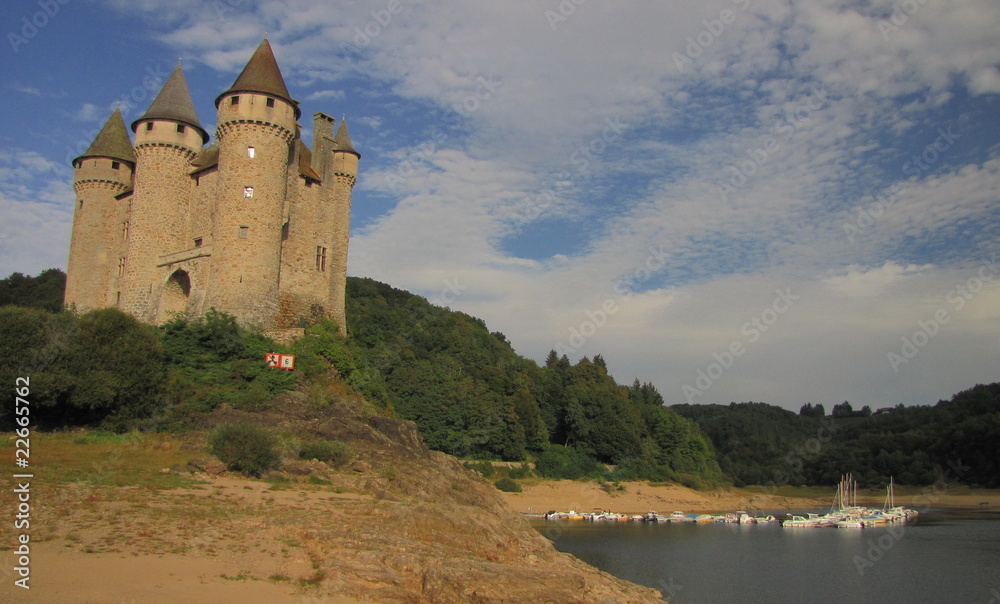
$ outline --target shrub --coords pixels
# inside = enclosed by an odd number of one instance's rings
[[[464,465],[468,468],[476,471],[485,477],[488,478],[492,477],[495,473],[495,467],[490,463],[486,462],[472,463],[467,461]]]
[[[540,475],[548,478],[565,479],[576,479],[584,477],[595,477],[601,475],[602,467],[597,461],[585,454],[573,448],[559,445],[550,445],[538,458],[536,464],[536,469]]]
[[[280,466],[280,459],[277,449],[277,438],[263,427],[244,422],[221,424],[212,434],[209,439],[210,452],[226,464],[229,469],[251,476],[259,477],[266,472]]]
[[[305,441],[301,446],[299,456],[301,459],[308,460],[315,459],[338,466],[348,463],[354,457],[354,451],[348,444],[338,440],[315,440],[313,441]]]
[[[502,491],[509,492],[521,492],[522,488],[519,483],[509,478],[502,478],[495,483],[496,488]]]
[[[522,465],[515,468],[514,467],[510,468],[508,472],[508,476],[512,479],[522,479],[528,477],[530,473],[530,467],[526,465]]]

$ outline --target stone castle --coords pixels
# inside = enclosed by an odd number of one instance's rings
[[[213,308],[234,315],[240,323],[271,331],[300,328],[320,317],[331,317],[345,330],[344,306],[351,198],[360,156],[353,148],[344,120],[334,136],[334,119],[322,113],[315,113],[312,150],[300,139],[300,106],[289,94],[269,43],[264,39],[232,86],[216,98],[217,115],[216,142],[206,147],[210,137],[200,124],[180,65],[173,72],[144,115],[130,125],[136,140],[131,142],[120,111],[116,109],[85,153],[73,160],[76,199],[64,302],[79,310],[115,306],[146,322],[159,324],[182,312],[195,317]]]

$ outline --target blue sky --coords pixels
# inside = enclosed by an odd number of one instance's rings
[[[481,317],[526,356],[542,361],[551,348],[576,359],[603,353],[617,379],[652,381],[670,403],[761,401],[796,409],[804,403],[871,405],[929,404],[975,384],[1000,380],[1000,45],[1000,5],[990,0],[941,2],[724,0],[659,3],[586,0],[527,2],[248,0],[38,0],[11,3],[0,22],[0,105],[0,275],[66,266],[73,197],[69,161],[84,149],[117,105],[129,123],[143,112],[180,59],[202,124],[212,134],[215,96],[230,86],[264,34],[269,38],[292,95],[302,103],[304,139],[311,140],[311,114],[346,115],[362,162],[354,197],[349,270],[427,296],[431,301]]]

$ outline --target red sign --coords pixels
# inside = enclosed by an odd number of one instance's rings
[[[265,353],[265,361],[269,367],[293,370],[294,368],[295,355],[291,355],[275,353]]]

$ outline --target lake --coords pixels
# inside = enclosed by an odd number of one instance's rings
[[[624,579],[661,590],[670,602],[683,603],[891,603],[939,602],[1000,604],[1000,517],[932,509],[926,511],[913,523],[862,529],[813,528],[783,528],[778,524],[764,525],[564,521],[531,520],[533,526],[552,541],[558,550],[573,554],[597,568]],[[784,512],[774,512],[775,517],[784,518]]]

